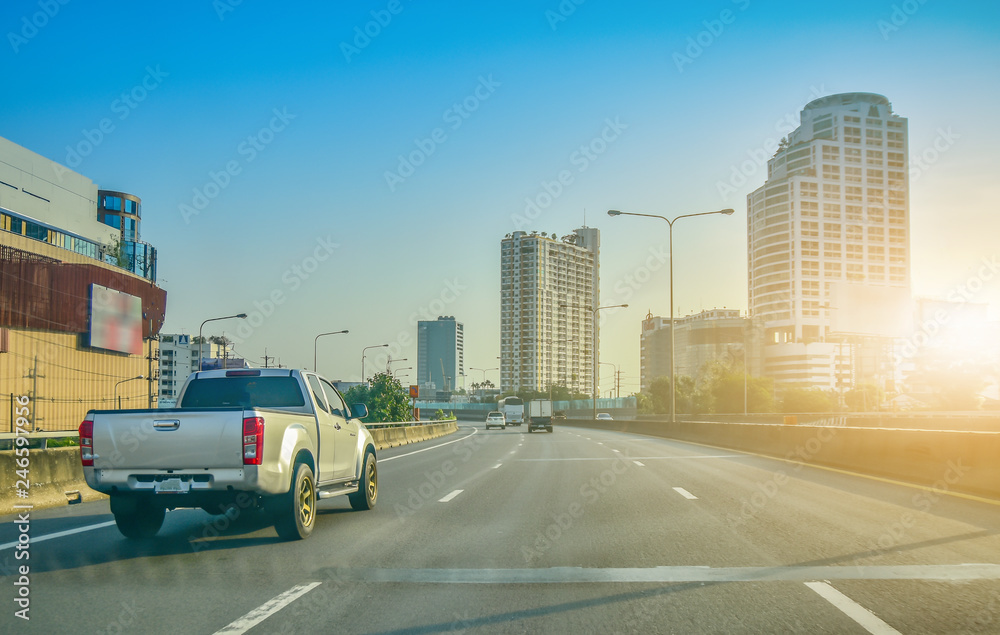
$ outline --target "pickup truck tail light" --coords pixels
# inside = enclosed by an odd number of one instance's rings
[[[94,462],[93,447],[93,420],[84,420],[79,427],[79,440],[82,466],[93,466]]]
[[[243,419],[243,465],[261,465],[262,461],[264,434],[264,420],[261,416]]]

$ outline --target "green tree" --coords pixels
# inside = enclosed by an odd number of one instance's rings
[[[349,404],[364,403],[370,414],[361,421],[365,423],[405,422],[412,419],[412,412],[408,392],[404,390],[400,382],[389,373],[381,372],[370,378],[367,385],[363,384],[350,388],[345,395],[345,399]]]
[[[879,387],[873,384],[862,384],[848,391],[844,395],[844,400],[846,405],[849,410],[857,412],[863,412],[877,410],[884,398],[884,393]]]
[[[677,404],[675,411],[688,413],[697,411],[699,403],[693,378],[680,374],[675,381],[675,389]],[[651,382],[649,394],[653,412],[657,414],[668,414],[670,410],[671,397],[670,392],[670,378],[666,376],[661,376],[656,378]]]
[[[651,397],[644,393],[639,392],[632,395],[636,400],[638,414],[654,414],[653,405]]]
[[[703,372],[703,393],[705,394],[708,408],[705,412],[722,413],[743,413],[745,406],[748,412],[772,412],[774,408],[773,397],[773,379],[758,377],[745,377],[741,364],[729,365],[717,360],[707,365]]]
[[[788,388],[782,394],[782,411],[786,413],[812,413],[831,412],[835,409],[836,399],[827,392],[817,388]]]

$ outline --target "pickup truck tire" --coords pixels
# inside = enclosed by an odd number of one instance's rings
[[[274,526],[279,536],[286,540],[298,540],[307,538],[312,532],[315,525],[317,506],[317,495],[315,482],[312,469],[306,463],[296,463],[291,487],[288,493],[279,496],[277,507],[277,516]]]
[[[121,534],[130,539],[141,539],[153,537],[162,526],[165,516],[165,508],[154,503],[146,497],[117,495],[111,497],[111,506],[117,526]]]
[[[373,509],[377,501],[378,487],[377,465],[375,456],[370,450],[366,452],[362,470],[362,474],[359,483],[358,491],[348,495],[351,506],[354,510],[361,511]]]

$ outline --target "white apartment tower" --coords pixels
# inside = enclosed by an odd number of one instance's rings
[[[813,100],[802,109],[800,126],[785,139],[768,163],[768,178],[764,185],[748,195],[748,247],[749,303],[752,316],[765,325],[764,372],[782,384],[844,389],[859,382],[878,379],[885,361],[871,352],[888,346],[897,324],[887,319],[909,295],[910,280],[907,119],[894,114],[890,103],[884,96],[868,93],[846,93]]]
[[[592,389],[594,338],[594,310],[599,300],[599,264],[600,234],[596,228],[581,228],[562,238],[520,231],[513,232],[501,241],[501,321],[500,390],[505,391],[523,389],[545,390],[554,385],[566,386],[570,391],[590,393]]]

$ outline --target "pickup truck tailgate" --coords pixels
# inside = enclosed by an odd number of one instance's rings
[[[139,411],[95,412],[94,417],[93,438],[95,456],[94,467],[106,469],[185,469],[234,468],[243,466],[242,449],[244,412],[242,408],[220,408],[211,410],[183,410],[165,409],[159,412]]]

